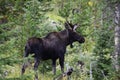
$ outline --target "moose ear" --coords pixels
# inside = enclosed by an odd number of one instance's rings
[[[76,30],[79,25],[77,24],[76,23],[73,27],[73,31],[77,31]]]

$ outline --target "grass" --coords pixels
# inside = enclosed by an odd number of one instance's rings
[[[34,74],[35,74],[33,70],[33,67],[28,67],[26,70],[25,74],[21,76],[20,72],[21,74],[21,64],[16,64],[12,66],[8,66],[8,65],[3,69],[2,78],[1,76],[0,80],[34,80]],[[54,76],[52,72],[52,68],[51,70],[46,70],[42,72],[41,73],[41,69],[39,69],[38,75],[40,80],[52,80],[56,77],[61,74],[60,68],[61,67],[57,66],[57,74]],[[87,80],[87,77],[85,76],[87,76],[85,72],[86,72],[86,70],[83,72],[81,74],[79,70],[74,72],[73,73],[71,76],[71,80]],[[41,67],[42,66],[38,67],[41,68]],[[68,79],[63,79],[66,80]]]

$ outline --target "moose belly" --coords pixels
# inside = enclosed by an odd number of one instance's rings
[[[45,51],[44,51],[42,56],[42,60],[55,59],[56,59],[60,56],[56,53],[56,51],[47,50]]]

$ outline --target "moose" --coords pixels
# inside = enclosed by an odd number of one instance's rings
[[[34,54],[34,56],[33,56],[35,60],[34,66],[34,70],[37,71],[39,65],[41,60],[46,60],[51,59],[52,61],[52,69],[54,74],[56,74],[56,60],[59,59],[59,63],[61,68],[62,73],[64,73],[64,57],[66,52],[66,48],[69,44],[72,48],[73,47],[72,43],[78,41],[76,42],[83,43],[85,42],[85,38],[81,35],[80,35],[76,32],[76,28],[79,26],[76,24],[72,25],[74,24],[70,23],[67,21],[66,23],[65,21],[64,27],[65,25],[65,29],[59,32],[52,32],[50,33],[46,36],[42,38],[33,37],[28,39],[26,44],[25,47],[24,57],[28,57],[29,54]],[[21,71],[22,75],[25,71],[27,65],[25,62],[22,67]]]

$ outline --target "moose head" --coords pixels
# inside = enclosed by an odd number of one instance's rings
[[[84,37],[80,35],[76,32],[76,30],[79,25],[78,24],[74,24],[74,25],[71,23],[67,21],[66,21],[64,25],[65,25],[65,27],[67,30],[69,37],[69,43],[71,48],[73,48],[73,47],[72,43],[76,41],[78,41],[80,43],[84,43],[85,41]]]

